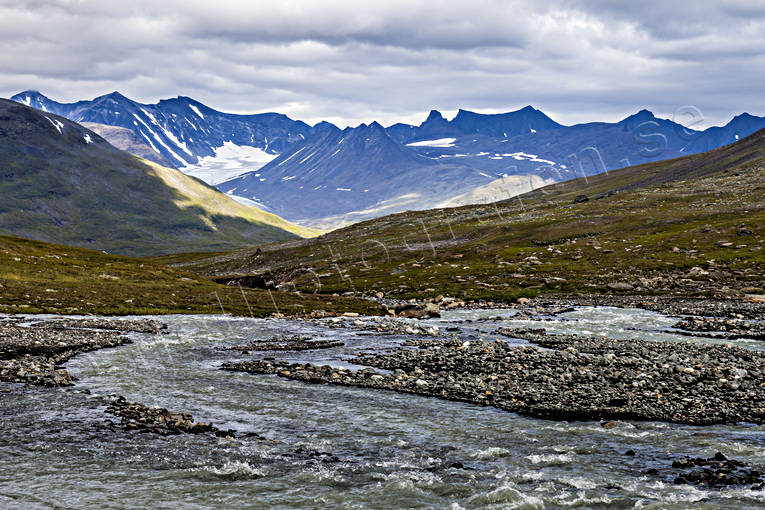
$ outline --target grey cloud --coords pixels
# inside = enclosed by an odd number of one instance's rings
[[[694,102],[712,123],[723,123],[742,111],[765,114],[760,85],[764,76],[765,9],[744,1],[678,3],[662,1],[627,3],[602,0],[517,1],[347,1],[191,2],[137,0],[130,2],[0,0],[0,95],[7,97],[22,89],[35,88],[60,101],[90,98],[116,89],[144,103],[178,95],[188,95],[226,112],[280,111],[311,122],[326,119],[345,124],[423,120],[429,109],[504,111],[532,104],[564,123],[619,119],[645,106],[669,117],[678,106]]]

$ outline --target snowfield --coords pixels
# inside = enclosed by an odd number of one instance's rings
[[[179,169],[189,175],[196,177],[213,186],[236,177],[245,173],[255,171],[262,167],[275,158],[276,154],[270,154],[259,148],[237,145],[232,142],[225,142],[224,145],[215,149],[215,156],[209,156],[200,158],[197,164],[184,166]]]
[[[453,147],[455,141],[456,143],[456,138],[442,138],[444,139],[430,140],[420,141],[407,144],[407,146],[420,147],[437,147],[442,148]]]

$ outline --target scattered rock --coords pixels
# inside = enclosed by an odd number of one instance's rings
[[[741,461],[728,459],[724,454],[718,451],[715,457],[706,459],[700,458],[685,457],[672,461],[672,468],[678,471],[673,480],[676,485],[689,484],[704,486],[710,488],[718,488],[734,486],[750,486],[752,490],[763,490],[765,486],[765,480],[761,470],[751,468]]]
[[[406,318],[415,318],[420,319],[440,317],[440,309],[438,305],[434,303],[408,303],[395,307],[395,310],[398,316]]]
[[[218,348],[219,350],[230,351],[240,351],[244,353],[248,353],[254,351],[298,351],[339,347],[344,346],[343,342],[335,340],[311,340],[311,337],[299,336],[292,336],[288,337],[277,337],[262,341],[252,341],[245,344]]]
[[[739,338],[746,338],[758,340],[765,340],[765,323],[759,322],[751,322],[739,319],[705,318],[689,318],[677,322],[673,327],[681,330],[695,332],[721,332],[725,333],[724,338],[738,339]]]
[[[235,431],[221,431],[212,425],[202,422],[194,422],[193,416],[188,413],[175,413],[163,408],[149,407],[142,404],[131,402],[120,396],[107,407],[106,412],[118,416],[121,420],[121,424],[125,429],[156,433],[161,435],[187,433],[196,434],[209,432],[218,435],[235,435]]]
[[[525,329],[498,331],[514,338],[522,338],[539,346],[512,346],[501,340],[493,342],[443,338],[411,340],[403,348],[380,354],[359,354],[351,363],[382,369],[384,374],[368,368],[356,372],[324,366],[261,360],[223,364],[225,370],[271,374],[311,383],[336,384],[383,389],[493,406],[523,415],[559,420],[653,420],[699,425],[742,422],[765,424],[765,353],[728,346],[673,342],[669,343],[634,340],[625,341],[569,335],[546,335],[544,330]]]
[[[22,326],[18,322],[0,323],[0,380],[8,382],[19,382],[47,386],[69,386],[73,384],[73,379],[67,371],[57,367],[76,354],[130,343],[130,339],[120,335],[119,331],[103,331],[107,329],[116,330],[121,322],[131,331],[132,327],[127,321],[116,321],[108,319],[98,320],[99,330],[89,329],[94,323],[92,319],[53,320],[54,325],[48,328],[41,321],[29,327]]]

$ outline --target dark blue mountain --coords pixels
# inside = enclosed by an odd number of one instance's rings
[[[503,114],[482,114],[461,109],[451,121],[434,109],[420,125],[395,124],[385,129],[376,122],[342,130],[324,121],[312,127],[279,114],[236,115],[221,113],[187,97],[163,100],[153,105],[138,104],[116,92],[88,101],[67,104],[57,103],[34,91],[14,95],[13,100],[78,121],[84,121],[126,127],[178,167],[199,163],[184,169],[235,197],[252,200],[289,219],[319,226],[329,226],[408,209],[437,207],[457,195],[463,195],[510,175],[517,185],[512,193],[523,191],[523,183],[559,181],[633,165],[703,152],[725,145],[765,127],[765,118],[741,114],[724,126],[695,131],[643,109],[617,123],[594,122],[565,127],[531,106]]]
[[[215,150],[228,141],[238,146],[247,146],[261,149],[270,154],[279,154],[294,144],[303,140],[311,131],[311,127],[302,122],[293,120],[282,114],[272,113],[241,115],[222,113],[188,97],[161,100],[156,104],[147,105],[136,102],[117,92],[98,97],[92,100],[66,104],[53,101],[36,91],[28,91],[12,96],[12,100],[62,116],[76,122],[89,122],[129,128],[148,145],[178,167],[197,163],[201,157],[215,156]]]
[[[487,115],[462,110],[449,122],[437,111],[432,111],[420,126],[396,124],[384,130],[376,123],[343,130],[325,128],[323,132],[309,137],[256,172],[247,173],[219,185],[223,191],[255,200],[291,220],[322,226],[327,226],[404,210],[435,207],[451,198],[512,175],[521,190],[524,182],[559,181],[585,175],[591,175],[631,165],[671,158],[703,151],[735,141],[735,136],[743,137],[765,126],[765,118],[739,116],[723,128],[695,131],[669,120],[658,118],[648,110],[642,110],[616,123],[601,122],[562,126],[531,106],[507,114]]]
[[[450,123],[466,134],[481,134],[497,138],[503,137],[505,138],[563,127],[541,112],[529,105],[520,110],[502,114],[480,114],[461,109]]]
[[[245,197],[256,202],[267,204],[270,210],[286,212],[289,217],[319,226],[329,226],[406,209],[421,208],[434,205],[449,197],[488,183],[497,178],[469,166],[425,156],[398,142],[377,122],[343,130],[326,126],[317,134],[284,153],[256,172],[251,172],[219,184],[218,188],[228,194]]]
[[[733,118],[729,123],[722,127],[712,127],[704,131],[703,135],[697,139],[691,140],[684,152],[691,153],[705,152],[712,149],[735,142],[746,137],[762,128],[763,124],[763,118],[754,116],[747,113],[743,113]]]
[[[460,109],[453,120],[447,121],[439,111],[432,110],[426,120],[418,126],[412,126],[404,124],[397,124],[388,128],[389,133],[397,140],[403,143],[453,137],[460,137],[464,135],[483,135],[495,138],[505,138],[563,127],[538,110],[528,106],[519,110],[501,114],[482,114]]]

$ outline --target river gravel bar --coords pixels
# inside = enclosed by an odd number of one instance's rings
[[[221,367],[225,370],[275,375],[309,383],[336,384],[390,390],[492,406],[522,415],[555,420],[646,420],[701,425],[743,422],[765,424],[765,353],[722,344],[709,345],[686,342],[660,342],[637,340],[615,340],[601,337],[591,338],[574,335],[547,335],[543,329],[498,329],[499,334],[528,341],[531,345],[511,345],[504,341],[465,341],[454,339],[414,340],[406,344],[415,348],[401,348],[385,353],[361,354],[352,363],[385,370],[381,373],[369,368],[357,371],[307,364],[260,360],[226,363]]]

